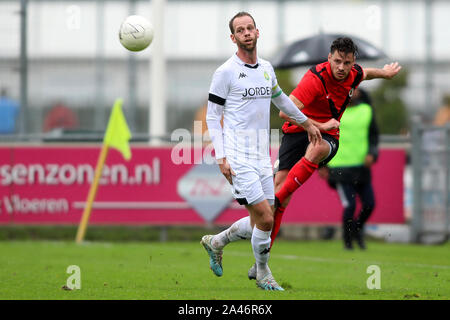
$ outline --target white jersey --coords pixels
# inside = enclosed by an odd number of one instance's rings
[[[269,159],[270,135],[270,110],[271,98],[283,93],[277,84],[276,76],[272,66],[268,61],[258,58],[256,65],[249,65],[240,60],[238,56],[235,54],[218,68],[214,74],[209,93],[209,101],[223,107],[223,151],[216,149],[216,157],[255,159]],[[218,116],[222,116],[220,108],[209,110],[209,114],[216,112]]]

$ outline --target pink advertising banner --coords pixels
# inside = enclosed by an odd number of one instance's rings
[[[177,224],[201,224],[208,222],[219,224],[229,224],[246,215],[247,211],[231,198],[227,183],[218,170],[217,165],[174,161],[172,147],[151,148],[144,146],[133,146],[131,161],[125,161],[119,152],[113,149],[108,154],[90,220],[90,224],[120,224],[127,225],[150,224],[170,225]],[[100,150],[99,146],[55,146],[0,146],[0,224],[79,224]],[[403,223],[403,174],[405,162],[404,150],[381,150],[379,160],[373,171],[377,207],[368,223]],[[296,192],[284,216],[284,222],[297,224],[308,223],[329,224],[340,223],[342,210],[337,194],[315,173],[308,182]]]

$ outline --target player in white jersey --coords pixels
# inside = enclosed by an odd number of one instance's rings
[[[256,285],[265,290],[284,290],[274,279],[268,265],[273,219],[274,190],[272,166],[269,153],[270,141],[269,137],[270,127],[270,105],[271,101],[281,110],[307,131],[311,143],[315,144],[321,141],[321,133],[282,91],[278,85],[274,71],[270,63],[257,56],[256,45],[259,32],[252,16],[246,12],[239,12],[230,21],[231,40],[237,45],[237,52],[215,71],[210,89],[206,122],[215,150],[215,155],[221,171],[232,186],[234,196],[239,203],[246,206],[249,216],[236,221],[230,228],[216,235],[205,235],[201,242],[210,256],[210,266],[215,275],[222,276],[222,255],[224,246],[230,242],[242,239],[251,239],[252,246],[257,266]],[[223,129],[220,123],[223,115]]]

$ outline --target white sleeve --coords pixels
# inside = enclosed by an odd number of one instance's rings
[[[229,74],[225,68],[220,68],[216,70],[213,76],[209,92],[209,101],[216,103],[223,106],[229,93],[230,82],[229,79]]]
[[[225,157],[223,142],[223,129],[221,125],[221,121],[225,104],[229,89],[229,83],[227,75],[225,71],[219,68],[214,74],[209,93],[207,110],[206,121],[208,127],[208,131],[214,147],[216,160]]]
[[[300,110],[295,104],[282,90],[279,86],[277,80],[276,75],[272,67],[271,69],[272,87],[272,101],[277,108],[282,111],[286,114],[292,119],[300,125],[302,123],[308,119]]]
[[[215,155],[216,159],[220,159],[224,157],[223,136],[223,129],[221,125],[221,121],[223,113],[223,106],[210,101],[208,101],[206,120],[209,135],[212,141],[215,151]]]
[[[297,123],[300,124],[304,122],[308,119],[300,110],[290,98],[282,91],[277,84],[277,88],[272,88],[272,101],[277,108],[282,111],[286,114]],[[274,89],[279,91],[274,94]]]

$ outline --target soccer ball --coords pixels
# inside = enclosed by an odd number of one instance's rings
[[[119,39],[122,45],[127,49],[131,51],[141,51],[148,47],[153,40],[154,32],[153,25],[145,18],[141,16],[137,15],[131,15],[126,18],[123,22],[120,27],[119,34]]]

